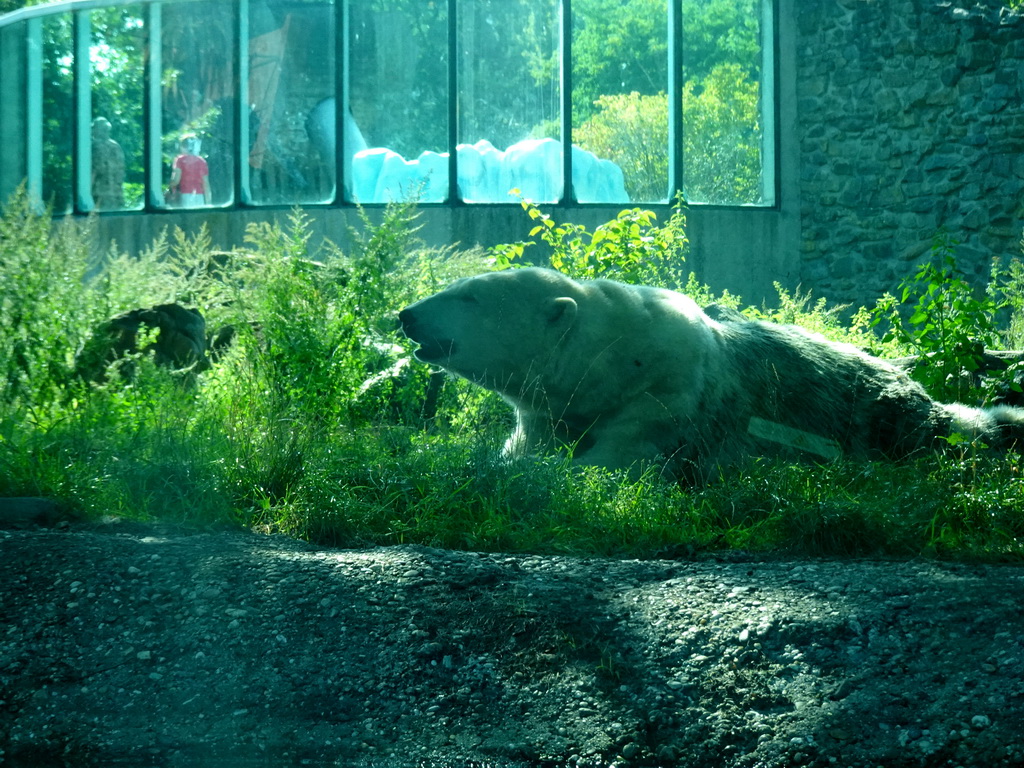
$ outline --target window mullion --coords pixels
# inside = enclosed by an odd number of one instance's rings
[[[761,41],[762,55],[760,84],[762,136],[761,179],[762,184],[761,203],[773,205],[777,204],[779,194],[777,157],[778,117],[776,87],[778,73],[775,52],[777,48],[775,17],[777,3],[773,0],[762,0],[761,17]]]
[[[161,208],[165,205],[163,189],[162,124],[161,80],[162,66],[162,3],[151,3],[148,8],[146,27],[146,34],[148,54],[146,58],[144,74],[144,129],[143,140],[145,163],[145,181],[147,206]]]
[[[571,0],[561,0],[561,40],[560,71],[562,113],[561,118],[563,190],[560,203],[564,205],[572,204],[574,200],[572,181],[573,177],[572,149],[573,141],[572,118],[572,41],[573,20]]]
[[[335,181],[332,203],[336,205],[346,202],[345,187],[353,182],[348,178],[352,165],[347,161],[348,155],[345,128],[348,120],[350,97],[349,28],[350,0],[339,0],[335,4],[335,26],[334,119],[334,175]]]
[[[72,16],[73,42],[73,114],[72,175],[74,187],[74,211],[87,212],[95,208],[91,189],[92,167],[91,116],[91,79],[90,75],[91,15],[89,10],[74,12]]]
[[[234,200],[240,205],[252,205],[252,198],[250,180],[250,113],[249,82],[250,65],[249,56],[249,0],[236,0],[235,6],[236,22],[236,39],[235,44],[237,83],[236,83],[238,107],[235,111],[235,134],[237,142],[237,150],[234,154]]]
[[[668,145],[669,156],[668,199],[673,200],[677,194],[682,195],[684,178],[683,157],[683,134],[684,130],[682,104],[682,96],[684,83],[683,72],[683,33],[682,0],[670,0],[668,7],[669,12],[668,57],[668,118],[669,122]]]
[[[460,42],[458,35],[458,0],[448,0],[448,41],[448,154],[448,204],[457,204],[461,202],[458,181],[458,165],[457,148],[459,141],[459,84],[458,75]]]

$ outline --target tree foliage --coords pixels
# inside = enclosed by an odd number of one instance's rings
[[[684,147],[684,193],[688,201],[724,204],[738,204],[760,200],[762,142],[763,138],[759,110],[760,84],[750,81],[741,64],[717,64],[702,81],[687,81],[683,89]]]
[[[627,94],[602,95],[594,102],[598,110],[574,132],[575,143],[601,157],[611,160],[622,169],[627,189],[631,200],[658,201],[669,197],[668,171],[669,167],[668,148],[669,136],[668,125],[667,98],[664,92],[653,95],[643,95],[635,91]]]
[[[760,198],[762,140],[759,115],[759,85],[749,80],[741,67],[735,64],[722,64],[716,66],[701,82],[687,81],[682,94],[683,124],[684,194],[686,201],[741,205]],[[648,96],[634,92],[599,97],[595,103],[599,110],[574,133],[577,143],[598,155],[616,162],[623,171],[628,192],[633,200],[656,201],[668,198],[669,141],[667,96],[663,93]]]

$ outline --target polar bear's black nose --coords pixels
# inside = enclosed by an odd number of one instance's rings
[[[407,307],[399,312],[398,317],[398,323],[400,328],[406,335],[411,337],[411,333],[415,325],[415,316],[409,307]]]

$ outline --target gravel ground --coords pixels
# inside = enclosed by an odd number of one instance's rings
[[[1024,766],[1024,570],[1018,567],[914,562],[761,560],[633,561],[463,553],[415,547],[331,551],[286,538],[237,533],[196,533],[116,522],[101,526],[27,527],[0,532],[0,763],[11,765],[134,765],[195,766],[539,764],[701,766]]]

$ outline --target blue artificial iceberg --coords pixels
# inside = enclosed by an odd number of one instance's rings
[[[481,203],[514,202],[520,197],[536,202],[556,202],[562,197],[562,143],[549,138],[523,140],[501,151],[485,140],[457,146],[459,194],[464,201]],[[448,195],[448,153],[424,152],[415,160],[407,160],[394,151],[384,148],[368,148],[355,153],[352,159],[350,185],[352,197],[362,203],[389,202],[417,197],[420,202],[444,202]],[[601,159],[586,150],[573,146],[573,190],[576,201],[598,203],[621,203],[629,201],[621,169],[613,162]]]
[[[501,151],[485,140],[457,146],[458,189],[461,200],[478,203],[515,202],[521,197],[539,203],[557,202],[562,196],[562,143],[553,138],[522,140]],[[409,160],[389,148],[370,148],[351,113],[345,110],[345,197],[361,203],[384,203],[415,198],[422,202],[445,202],[448,198],[449,154],[425,151],[417,159]],[[578,203],[629,203],[622,171],[614,162],[599,158],[589,151],[572,146],[573,196]],[[334,96],[321,100],[307,116],[306,127],[310,140],[327,168],[334,169],[336,104]]]

